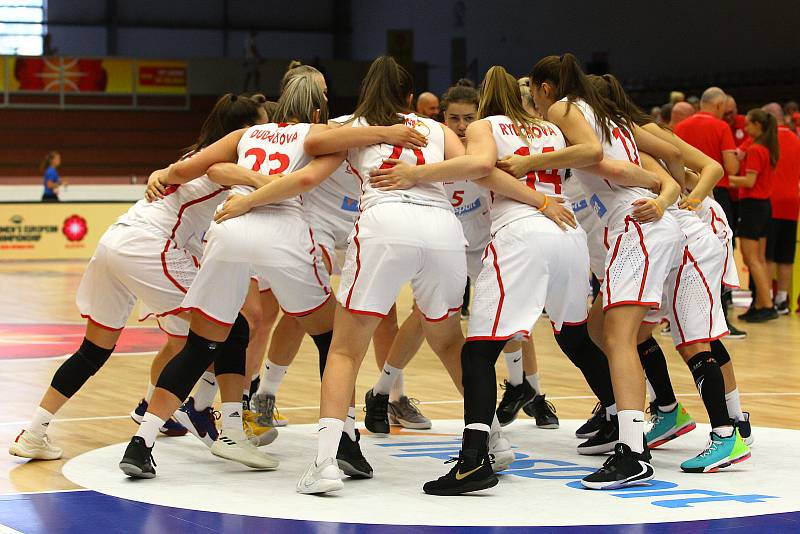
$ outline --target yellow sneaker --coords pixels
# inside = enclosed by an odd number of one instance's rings
[[[276,406],[274,409],[274,423],[276,427],[283,427],[287,426],[289,422],[288,418],[281,414]]]
[[[256,413],[250,410],[243,410],[242,418],[244,431],[250,442],[257,446],[267,445],[273,442],[277,437],[278,433],[277,429],[272,426],[264,426],[260,424]]]

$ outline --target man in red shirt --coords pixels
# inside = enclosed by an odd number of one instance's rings
[[[723,119],[729,126],[733,135],[734,141],[737,147],[740,147],[745,140],[749,138],[745,130],[745,116],[738,113],[737,104],[733,96],[728,95],[726,101]]]
[[[695,113],[695,111],[691,104],[684,102],[677,102],[672,108],[669,124],[670,128],[674,130],[676,126]]]
[[[778,124],[778,140],[780,156],[773,174],[773,192],[771,197],[772,221],[767,243],[766,256],[769,262],[770,273],[774,271],[774,265],[777,264],[777,291],[775,295],[775,304],[778,314],[788,314],[788,292],[791,281],[796,246],[798,213],[800,212],[800,139],[784,123],[784,114],[780,104],[771,103],[761,108],[776,117]]]

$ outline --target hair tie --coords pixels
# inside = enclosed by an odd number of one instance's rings
[[[231,94],[230,101],[232,102],[236,102],[238,98],[239,97],[235,94]]]

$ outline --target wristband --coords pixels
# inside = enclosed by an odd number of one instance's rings
[[[546,195],[544,195],[544,199],[545,199],[542,205],[538,208],[540,212],[542,212],[547,208],[549,201],[548,196]]]
[[[659,218],[663,216],[664,212],[664,208],[662,208],[660,204],[657,200],[658,199],[651,199],[650,201],[654,204],[657,210],[659,217]]]
[[[684,201],[687,205],[686,209],[690,211],[696,211],[699,207],[701,203],[701,201],[695,198],[687,197]]]

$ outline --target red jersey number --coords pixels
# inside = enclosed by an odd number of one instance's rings
[[[553,170],[549,170],[531,171],[526,174],[526,184],[533,189],[536,190],[536,181],[553,184],[555,194],[561,194],[561,177],[559,174],[557,169]],[[518,149],[514,152],[516,155],[529,156],[530,154],[530,147],[524,146]],[[543,147],[541,153],[546,153],[555,151],[554,147],[549,146],[547,147]]]
[[[268,158],[265,150],[256,147],[248,150],[245,154],[246,157],[255,156],[256,160],[251,168],[254,172],[259,172],[264,161],[268,159],[271,162],[276,161],[279,165],[275,168],[270,168],[269,173],[270,175],[279,174],[285,171],[290,166],[290,158],[285,154],[274,152],[275,153],[270,153]]]
[[[461,205],[464,200],[463,196],[465,192],[464,190],[454,190],[451,200],[452,207],[457,207]]]
[[[393,146],[392,152],[388,159],[400,159],[401,156],[404,149],[402,146]],[[425,160],[424,155],[420,149],[414,149],[412,150],[416,158],[416,165],[425,165]],[[380,167],[380,169],[387,169],[393,166],[384,162]]]

